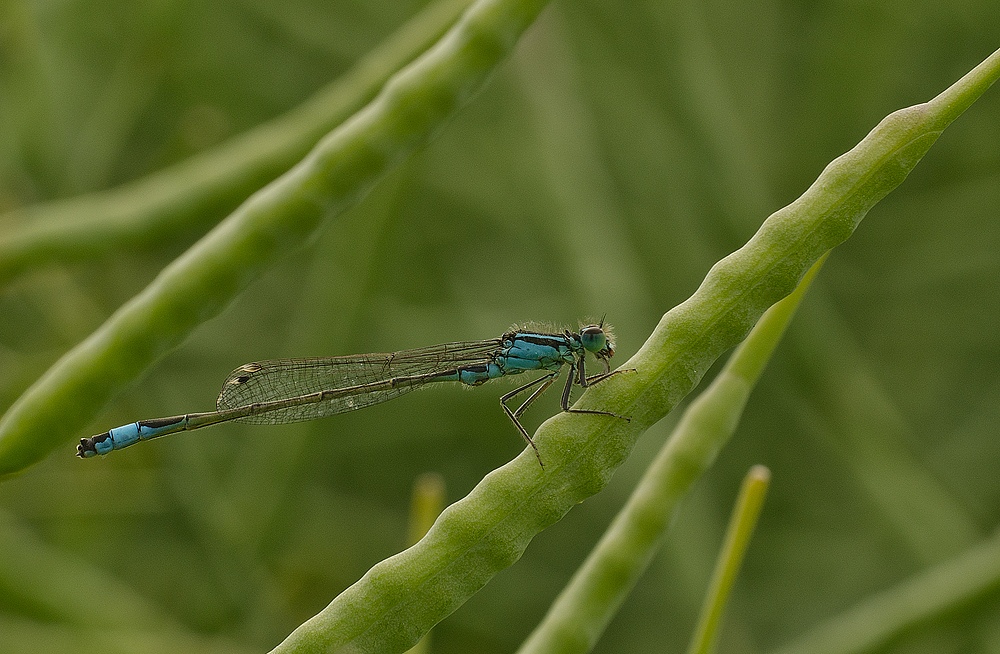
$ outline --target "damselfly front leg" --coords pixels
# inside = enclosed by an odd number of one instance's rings
[[[602,359],[605,368],[604,372],[588,377],[585,372],[584,358],[581,357],[571,365],[571,369],[561,399],[561,407],[563,411],[571,413],[578,413],[598,415],[606,415],[630,421],[631,418],[610,412],[597,410],[579,409],[573,409],[569,407],[570,396],[574,382],[585,389],[621,372],[625,372],[628,370],[620,370],[610,371],[608,362]]]

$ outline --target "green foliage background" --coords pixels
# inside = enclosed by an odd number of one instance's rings
[[[116,401],[82,437],[137,419],[211,409],[221,381],[237,364],[264,358],[381,351],[491,336],[528,319],[569,326],[606,313],[616,330],[621,361],[637,349],[664,311],[690,295],[712,264],[744,243],[767,215],[797,197],[831,159],[852,147],[888,112],[932,97],[996,49],[996,6],[990,2],[873,4],[825,1],[780,3],[553,2],[485,89],[439,136],[312,245],[265,276]],[[874,209],[854,236],[831,256],[753,397],[739,431],[682,509],[663,550],[597,647],[602,652],[678,651],[687,641],[738,482],[754,462],[772,468],[773,484],[721,637],[724,651],[766,652],[870,595],[966,550],[995,529],[1000,508],[1000,332],[1000,101],[993,90],[952,125],[902,186]],[[429,389],[372,409],[319,422],[279,427],[223,426],[158,441],[93,462],[74,459],[72,444],[0,487],[0,647],[6,651],[109,651],[85,625],[87,613],[123,612],[118,644],[154,640],[167,651],[257,651],[269,649],[375,563],[404,547],[410,485],[425,470],[442,473],[455,500],[523,446],[496,403],[506,385]],[[0,12],[0,205],[5,233],[20,229],[18,207],[116,186],[169,166],[291,109],[343,72],[419,10],[421,2],[78,2],[10,2]],[[153,247],[116,248],[99,260],[39,265],[0,290],[0,402],[7,407],[62,354],[99,325],[232,207],[218,207],[196,229],[152,235]],[[518,647],[602,531],[673,424],[670,418],[647,433],[609,487],[535,539],[523,558],[435,630],[434,651],[508,652]],[[994,592],[890,644],[890,651],[1000,651],[1000,598]],[[529,427],[557,409],[555,393],[527,414]],[[82,596],[81,570],[108,596]]]

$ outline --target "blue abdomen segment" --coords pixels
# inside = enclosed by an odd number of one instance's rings
[[[120,449],[139,441],[143,440],[141,435],[142,431],[139,423],[133,423],[131,424],[115,428],[109,431],[110,438],[104,442],[106,447],[109,440],[111,447],[108,449]],[[100,447],[97,452],[101,453]]]
[[[478,386],[490,380],[503,376],[505,373],[501,367],[494,362],[463,367],[457,371],[457,380],[467,385]]]
[[[78,447],[78,457],[87,458],[98,455],[105,455],[116,449],[120,449],[132,444],[141,440],[139,423],[134,423],[112,429],[102,434],[86,439],[81,439],[81,443]]]
[[[104,455],[116,450],[124,448],[141,441],[186,429],[186,415],[170,418],[142,421],[114,428],[103,434],[87,439],[82,439],[78,452],[84,458],[97,455]]]

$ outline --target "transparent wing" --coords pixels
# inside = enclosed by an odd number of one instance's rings
[[[332,390],[346,391],[324,399],[239,418],[238,422],[257,424],[280,424],[314,419],[365,407],[388,400],[432,382],[434,374],[446,372],[460,366],[489,361],[501,349],[501,338],[479,341],[457,342],[391,353],[381,353],[324,358],[306,358],[271,360],[245,364],[232,372],[226,380],[217,401],[219,411],[255,404],[306,396]],[[420,377],[425,375],[431,377],[425,381],[417,379],[397,386],[382,383],[392,379]]]

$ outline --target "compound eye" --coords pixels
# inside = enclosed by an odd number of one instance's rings
[[[593,353],[597,353],[603,350],[607,344],[607,337],[602,327],[598,325],[590,325],[581,329],[580,334],[581,341],[585,349]]]

